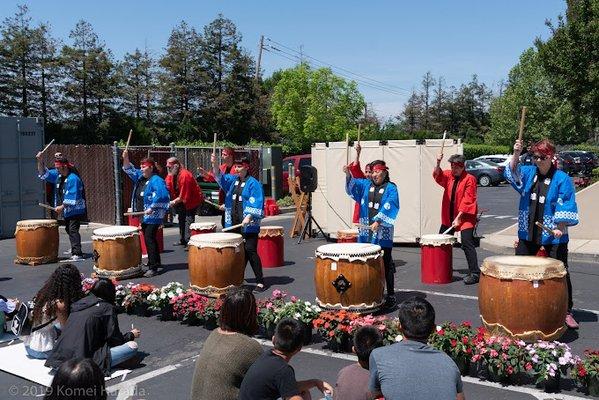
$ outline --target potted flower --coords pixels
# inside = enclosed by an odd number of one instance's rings
[[[149,306],[149,310],[160,312],[160,319],[165,321],[174,319],[172,306],[170,303],[171,299],[183,293],[183,285],[178,282],[171,282],[161,288],[157,288],[148,296]]]
[[[147,283],[141,283],[139,284],[133,284],[130,289],[130,293],[126,295],[123,301],[123,306],[127,312],[127,313],[142,316],[149,316],[149,306],[148,297],[152,292],[155,288],[155,286]]]
[[[472,327],[470,322],[465,321],[458,325],[452,322],[446,322],[436,328],[435,332],[429,337],[429,344],[433,347],[448,354],[454,361],[462,374],[466,374],[470,366],[470,362],[476,346],[475,341],[476,334]]]
[[[87,278],[83,278],[82,280],[82,291],[87,295],[93,287],[95,283],[97,280],[97,278],[93,278],[89,277]],[[83,273],[82,276],[83,277]]]
[[[212,330],[218,327],[218,322],[220,314],[220,310],[223,304],[223,300],[219,298],[217,299],[209,298],[205,306],[203,319],[205,328],[209,330]]]
[[[575,364],[572,370],[572,377],[587,390],[590,396],[599,397],[599,350],[585,350],[583,359],[577,358]]]
[[[386,319],[384,322],[385,326],[385,330],[383,333],[383,340],[385,345],[390,345],[399,342],[403,340],[403,336],[400,330],[399,318],[394,318],[392,319]]]
[[[536,378],[536,383],[538,387],[543,387],[546,392],[553,393],[559,391],[560,379],[561,375],[570,367],[575,365],[576,361],[572,354],[568,345],[555,341],[553,342],[539,341],[535,343],[527,345],[526,347],[532,366],[531,370]]]
[[[206,305],[208,302],[208,298],[199,294],[193,290],[190,289],[174,297],[170,300],[173,310],[173,316],[179,320],[190,325],[200,325],[204,320],[204,312]]]
[[[279,310],[285,303],[285,298],[287,297],[287,293],[278,289],[274,289],[271,296],[265,299],[259,299],[257,302],[258,311],[257,315],[258,323],[262,331],[262,336],[268,339],[272,338],[276,324]]]
[[[306,345],[311,343],[312,337],[312,322],[319,314],[322,310],[316,305],[314,305],[307,301],[302,301],[292,296],[290,301],[285,303],[276,310],[275,324],[283,318],[292,318],[297,320],[303,324],[304,328],[304,344]]]
[[[340,310],[338,311],[327,311],[321,312],[313,322],[313,326],[317,331],[328,343],[330,349],[336,352],[351,352],[351,343],[352,321],[358,318],[360,315],[356,313],[349,312],[345,310]]]
[[[491,381],[498,382],[506,382],[509,380],[515,380],[519,373],[523,371],[527,353],[525,349],[525,343],[519,340],[515,340],[510,337],[500,336],[493,336],[477,341],[475,353],[472,357],[472,361],[482,361],[483,366],[486,367],[487,378]],[[531,364],[527,364],[530,370]]]
[[[388,320],[386,316],[373,316],[371,313],[366,315],[360,316],[355,319],[350,323],[351,327],[351,335],[353,336],[357,330],[361,327],[366,326],[372,326],[378,329],[382,336],[386,339],[387,329],[387,320]],[[395,337],[393,337],[391,343],[395,342]]]

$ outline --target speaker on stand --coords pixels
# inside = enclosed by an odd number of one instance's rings
[[[312,194],[317,188],[317,170],[315,167],[308,165],[300,166],[300,190],[303,192],[308,194],[308,199],[306,209],[306,217],[303,228],[298,240],[297,244],[300,244],[305,236],[316,237],[313,233],[312,224],[313,222],[325,239],[328,240],[328,236],[324,232],[318,223],[314,218],[312,214]]]

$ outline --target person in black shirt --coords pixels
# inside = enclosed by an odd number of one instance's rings
[[[274,349],[265,351],[263,355],[254,362],[247,372],[241,385],[239,400],[275,400],[279,398],[286,400],[301,400],[310,398],[309,389],[316,387],[323,393],[327,391],[333,394],[333,387],[328,383],[318,379],[314,379],[303,381],[296,381],[294,369],[288,364],[292,357],[301,350],[303,342],[303,326],[297,321],[286,317],[277,324],[273,338]]]

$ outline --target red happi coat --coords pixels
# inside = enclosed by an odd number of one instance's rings
[[[457,185],[455,199],[453,215],[455,219],[459,212],[463,213],[460,226],[456,228],[457,231],[476,227],[477,205],[477,181],[475,177],[464,170]],[[444,188],[441,215],[442,224],[449,227],[454,222],[450,220],[450,207],[451,193],[455,179],[450,170],[446,170],[439,173],[436,168],[433,172],[433,177],[438,184]]]
[[[172,174],[167,176],[165,180],[167,188],[169,192],[171,199],[174,199],[180,197],[184,205],[186,210],[191,210],[199,206],[204,200],[203,192],[201,191],[197,182],[191,173],[188,169],[181,168],[177,176],[177,180],[179,192],[178,194],[175,190],[175,186]]]
[[[348,167],[349,170],[352,177],[358,179],[362,179],[367,178],[361,169],[360,164],[359,162],[352,162]],[[356,202],[354,208],[353,216],[352,221],[354,223],[359,223],[360,205],[358,202]]]

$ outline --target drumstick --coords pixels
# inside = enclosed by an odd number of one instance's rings
[[[357,229],[361,229],[372,230],[372,229],[369,225],[355,224],[354,225]]]
[[[213,145],[213,154],[216,154],[216,149],[217,137],[217,133],[215,130],[214,134]]]
[[[444,146],[446,138],[447,131],[445,130],[443,134],[442,145],[441,149],[440,154],[443,154],[444,148]]]
[[[547,233],[549,235],[553,236],[554,234],[552,230],[550,228],[543,224],[537,221],[535,223],[536,227],[537,226]]]
[[[360,138],[361,128],[361,124],[358,124],[358,128],[357,139],[358,145],[360,142]]]
[[[220,205],[211,201],[207,199],[204,199],[205,202],[217,208],[220,208]]]
[[[521,141],[522,141],[523,137],[523,133],[525,121],[526,107],[527,106],[523,106],[522,109],[521,117],[520,121],[519,132],[518,140]]]
[[[145,213],[144,211],[141,211],[137,212],[126,212],[122,214],[125,216],[137,216],[144,215]]]
[[[348,165],[349,163],[349,131],[347,131],[346,134],[346,164],[344,165]]]
[[[450,227],[445,231],[441,234],[447,234],[453,229],[455,228],[452,226]]]
[[[54,143],[55,139],[52,139],[44,148],[40,153],[42,153],[43,154],[50,146],[51,145]]]
[[[128,150],[128,146],[129,146],[133,131],[132,130],[131,128],[130,130],[126,144],[125,149],[126,152]]]
[[[238,224],[236,225],[235,225],[222,229],[222,232],[228,232],[226,231],[234,230],[243,226],[243,224]]]
[[[57,210],[53,207],[47,204],[43,203],[38,203],[38,206],[45,208],[52,211],[56,211]]]

